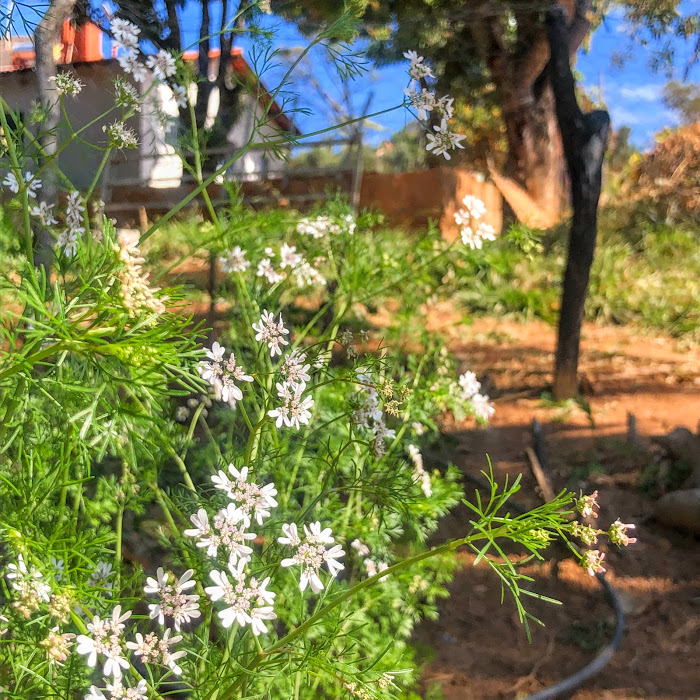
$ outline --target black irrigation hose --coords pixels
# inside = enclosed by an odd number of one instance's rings
[[[619,598],[614,590],[605,578],[604,574],[596,574],[596,578],[603,588],[606,598],[613,608],[616,616],[616,628],[614,636],[610,643],[606,645],[590,663],[578,671],[559,682],[523,699],[526,700],[549,700],[560,697],[566,693],[569,693],[600,672],[610,661],[613,655],[620,645],[623,636],[625,625],[624,615]]]
[[[625,626],[624,612],[619,598],[611,585],[606,579],[604,573],[596,573],[595,577],[603,589],[605,597],[614,610],[616,618],[616,627],[614,636],[610,643],[605,646],[591,662],[578,671],[564,679],[534,694],[527,696],[523,700],[550,700],[569,693],[600,672],[610,661],[613,655],[620,645],[623,637]],[[533,420],[533,437],[535,453],[542,467],[546,469],[546,446],[541,424],[537,420]]]
[[[619,598],[614,589],[606,579],[604,574],[596,573],[595,577],[603,589],[605,597],[613,609],[616,617],[616,628],[613,638],[610,643],[605,646],[590,663],[578,671],[564,679],[532,695],[527,696],[522,700],[552,700],[572,691],[597,674],[609,663],[613,655],[620,645],[623,637],[625,626],[624,612]],[[535,451],[540,462],[544,467],[544,440],[539,422],[533,421],[533,427]],[[481,489],[490,490],[489,486],[484,480],[463,472],[464,477]],[[525,514],[528,509],[518,502],[509,500],[508,504],[511,510]],[[441,459],[429,458],[433,462],[439,462],[445,468],[448,464]]]

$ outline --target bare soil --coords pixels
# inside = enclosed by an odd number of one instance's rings
[[[542,501],[523,450],[532,443],[532,421],[536,418],[543,425],[547,451],[546,470],[556,491],[565,487],[600,492],[602,527],[617,519],[637,523],[638,543],[620,551],[616,547],[607,552],[608,579],[621,597],[626,613],[626,632],[621,646],[606,669],[570,697],[579,700],[657,699],[700,699],[700,544],[695,537],[661,526],[651,518],[654,502],[664,486],[647,477],[658,457],[649,438],[682,425],[695,431],[700,420],[700,351],[697,346],[681,347],[674,339],[643,335],[626,328],[585,325],[581,359],[584,392],[591,414],[576,404],[557,406],[541,398],[551,384],[555,331],[540,321],[524,324],[479,318],[470,326],[458,323],[449,307],[430,311],[431,326],[449,334],[452,348],[465,370],[475,370],[493,399],[497,411],[489,427],[479,428],[467,423],[446,425],[446,452],[465,474],[479,476],[489,454],[498,480],[523,474],[523,487],[517,498],[525,505],[535,506]],[[563,602],[560,606],[533,600],[527,608],[544,622],[544,627],[533,626],[531,644],[508,596],[501,605],[501,592],[487,568],[472,565],[475,557],[462,552],[459,569],[438,621],[422,623],[414,637],[426,662],[422,682],[427,697],[439,697],[438,686],[446,700],[522,698],[559,681],[586,665],[612,636],[615,618],[598,584],[568,558],[529,567],[526,572],[535,579],[532,589]],[[469,513],[465,508],[452,514],[441,525],[436,541],[463,534]],[[628,411],[636,417],[637,440],[628,436]]]

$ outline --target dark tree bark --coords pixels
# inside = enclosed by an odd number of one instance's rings
[[[519,29],[516,46],[511,46],[504,33],[507,17],[505,12],[494,12],[495,4],[485,2],[469,26],[470,35],[496,86],[508,144],[508,153],[503,173],[526,191],[530,198],[545,212],[554,214],[557,219],[566,201],[565,168],[549,71],[550,48],[548,35],[539,15],[528,6],[519,11],[516,5],[511,6]],[[571,19],[567,31],[567,49],[569,56],[573,56],[591,27],[585,17],[591,0],[561,0],[556,4],[562,14]]]
[[[61,117],[61,111],[57,92],[51,78],[57,74],[54,47],[60,41],[62,26],[73,10],[77,0],[53,0],[45,14],[37,26],[35,33],[36,75],[39,98],[46,111],[46,119],[43,125],[44,134],[41,139],[43,155],[39,160],[46,161],[54,157],[58,148],[58,127]],[[51,264],[53,243],[50,233],[45,228],[37,226],[34,232],[34,262],[36,267],[45,269],[47,276]],[[58,199],[57,174],[50,165],[44,172],[42,179],[42,199],[49,204],[56,204]]]
[[[570,182],[573,211],[569,240],[567,263],[563,283],[554,376],[553,394],[556,400],[572,398],[578,391],[577,375],[581,327],[597,235],[597,212],[602,180],[602,167],[610,126],[610,118],[607,111],[599,109],[585,115],[579,107],[575,92],[575,82],[570,65],[570,37],[573,31],[579,31],[580,21],[585,19],[583,2],[571,26],[568,26],[562,8],[555,5],[547,15],[547,28],[550,51],[549,68],[557,115]]]

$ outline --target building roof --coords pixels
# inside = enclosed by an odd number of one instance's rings
[[[99,63],[109,63],[116,59],[116,48],[112,46],[110,56],[105,56],[103,46],[104,33],[96,25],[89,23],[76,28],[73,22],[65,21],[60,42],[56,48],[57,64],[76,66]],[[234,46],[231,50],[231,66],[235,74],[242,84],[247,86],[272,117],[274,122],[281,130],[296,135],[301,133],[290,118],[285,114],[244,58],[242,49]],[[14,37],[14,39],[0,41],[0,81],[3,74],[33,70],[35,63],[35,51],[30,37]],[[209,59],[211,67],[218,66],[222,53],[218,48],[209,51]],[[183,53],[184,60],[193,61],[198,59],[198,52],[193,50]]]

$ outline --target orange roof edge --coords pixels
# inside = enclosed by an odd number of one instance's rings
[[[111,60],[103,56],[101,50],[102,29],[92,23],[87,23],[77,28],[71,20],[66,20],[62,29],[60,48],[59,65],[69,65],[75,63],[96,63]],[[241,79],[256,84],[261,88],[257,97],[269,110],[276,124],[283,130],[297,135],[301,133],[295,126],[290,118],[284,114],[277,103],[245,60],[242,47],[231,47],[231,65]],[[11,66],[3,66],[2,74],[23,70],[30,68],[35,60],[35,50],[27,48],[13,51]],[[189,61],[198,60],[199,54],[197,50],[189,50],[183,53],[183,59]],[[221,49],[211,49],[208,53],[208,59],[221,58]]]

